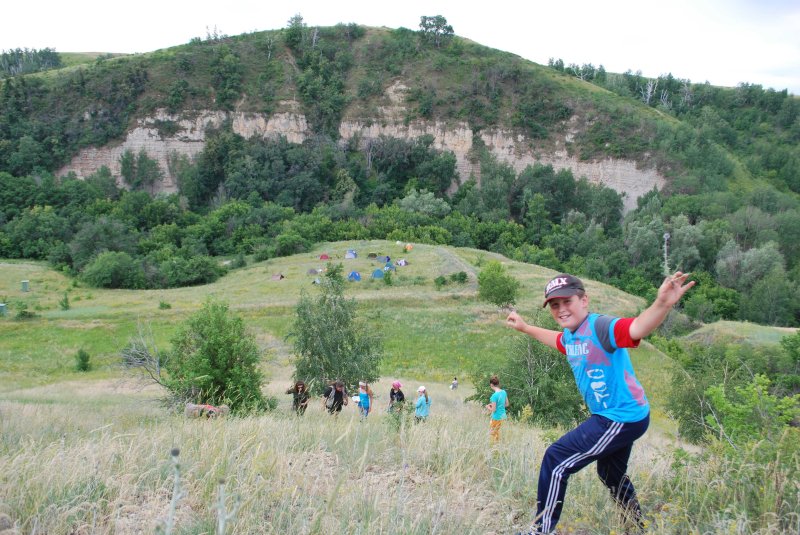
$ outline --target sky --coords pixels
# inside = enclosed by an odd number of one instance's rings
[[[492,0],[474,3],[461,0],[401,0],[394,2],[375,0],[257,0],[136,0],[129,3],[92,0],[40,0],[33,4],[17,1],[5,3],[0,21],[0,51],[16,48],[53,48],[59,52],[112,52],[143,53],[186,43],[193,37],[203,37],[214,32],[229,35],[283,28],[291,16],[300,13],[308,26],[328,26],[353,22],[367,26],[418,29],[421,16],[443,15],[457,35],[490,47],[510,52],[544,65],[551,57],[569,63],[603,65],[608,72],[640,71],[644,76],[653,77],[669,73],[678,78],[732,87],[744,82],[800,95],[800,0],[547,0]]]

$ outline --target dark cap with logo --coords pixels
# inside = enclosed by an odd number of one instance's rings
[[[563,297],[569,297],[576,294],[580,291],[584,291],[584,286],[581,280],[573,275],[565,274],[560,274],[555,277],[546,285],[544,294],[545,300],[542,306],[546,306],[550,300]]]

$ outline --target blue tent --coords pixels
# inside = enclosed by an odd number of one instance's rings
[[[357,254],[355,250],[350,249],[350,250],[347,251],[345,255],[345,259],[353,259],[357,258]]]
[[[390,262],[387,262],[384,267],[384,271],[395,270],[396,270],[395,266]]]
[[[379,279],[384,278],[384,273],[382,269],[375,269],[377,270],[373,271],[372,276],[373,279]]]
[[[361,281],[361,277],[360,273],[356,271],[352,271],[348,276],[348,280],[354,282]]]

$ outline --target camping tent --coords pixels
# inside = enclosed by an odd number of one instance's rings
[[[361,277],[360,273],[356,271],[352,271],[348,276],[348,280],[354,282],[356,282],[361,281]]]
[[[357,254],[356,251],[352,250],[348,250],[345,255],[345,259],[353,259],[357,258]]]
[[[393,266],[391,262],[387,262],[384,267],[384,271],[395,270],[396,270],[395,266]]]
[[[324,253],[319,256],[320,261],[321,260],[330,260],[330,256],[326,253]]]
[[[390,257],[388,256],[379,256],[375,259],[380,262],[385,263],[390,261]]]
[[[368,259],[373,259],[377,258],[378,254],[374,252],[372,252],[368,253]]]
[[[404,248],[404,249],[406,252],[410,252],[413,248],[413,245],[411,244],[406,244]]]
[[[281,280],[285,278],[285,277],[283,274],[279,273],[275,274],[274,273],[271,277],[271,280]]]
[[[315,278],[312,282],[312,284],[319,285],[317,284],[321,284],[321,282],[319,278]]]
[[[406,266],[408,265],[408,261],[404,259],[401,259],[396,262],[397,267],[398,266]]]
[[[376,269],[372,274],[372,278],[375,279],[380,279],[384,278],[384,273],[382,269]]]
[[[310,269],[309,269],[307,273],[309,275],[317,275],[319,272],[319,270],[314,268]]]

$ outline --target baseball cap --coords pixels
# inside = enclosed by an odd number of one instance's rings
[[[545,300],[542,306],[545,307],[549,301],[555,298],[568,297],[576,294],[580,291],[584,291],[584,286],[581,280],[574,276],[567,274],[559,274],[548,282],[545,288]]]
[[[392,383],[392,387],[397,388],[395,389],[400,389],[402,386],[403,385],[399,382],[401,381],[395,381]]]
[[[418,389],[418,392],[422,392],[426,390],[424,386],[420,386]]]

